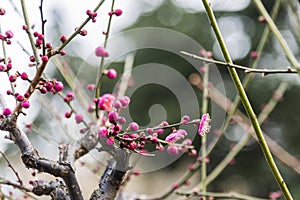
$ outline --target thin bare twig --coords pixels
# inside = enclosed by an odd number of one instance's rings
[[[1,151],[0,152],[0,153],[6,161],[8,163],[8,167],[10,167],[16,176],[18,181],[20,184],[21,185],[23,185],[23,182],[19,176],[18,172],[14,169],[14,168],[5,154]]]
[[[285,69],[256,69],[240,65],[234,64],[212,59],[199,56],[183,51],[180,52],[180,53],[187,56],[210,63],[213,63],[227,67],[236,68],[234,69],[242,70],[246,73],[260,73],[264,76],[268,75],[269,74],[277,74],[281,73],[288,74],[296,74],[298,73],[296,70],[289,67],[288,67]]]

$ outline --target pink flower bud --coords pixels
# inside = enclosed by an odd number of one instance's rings
[[[107,128],[103,127],[101,127],[98,131],[98,136],[101,137],[107,137],[108,136],[108,132]]]
[[[30,106],[30,102],[28,100],[24,100],[21,104],[22,107],[26,109],[28,109]]]
[[[95,89],[95,85],[93,84],[89,84],[86,86],[87,90],[92,91]]]
[[[17,78],[17,76],[15,75],[10,75],[9,78],[10,83],[11,82],[15,82]]]
[[[135,122],[131,122],[133,123],[130,123],[128,129],[129,127],[129,130],[137,131],[139,129],[139,125]]]
[[[0,66],[0,72],[4,72],[6,70],[5,66],[1,65]]]
[[[66,55],[66,51],[64,50],[60,50],[60,52],[59,52],[61,56],[62,56]]]
[[[117,112],[113,111],[111,111],[108,115],[109,122],[112,123],[116,123],[117,121],[119,116]]]
[[[6,66],[7,69],[5,70],[9,70],[8,71],[12,69],[12,64],[10,63],[9,62]]]
[[[3,111],[3,115],[7,116],[11,114],[12,113],[10,109],[8,108],[4,108]]]
[[[84,30],[82,30],[78,33],[83,36],[86,36],[87,35],[87,31],[83,29]]]
[[[14,35],[12,31],[9,30],[5,32],[6,37],[10,39],[11,37],[12,39]]]
[[[74,100],[75,96],[76,95],[72,92],[68,92],[66,96],[71,100]]]
[[[26,72],[23,72],[21,75],[21,79],[26,80],[28,80],[28,76]]]
[[[169,146],[167,149],[168,152],[173,155],[177,155],[179,152],[179,150],[177,146]]]
[[[42,56],[41,58],[43,62],[47,62],[48,60],[48,56]]]
[[[108,138],[107,137],[106,144],[109,145],[113,145],[114,143],[114,138],[112,137]]]
[[[256,59],[258,58],[258,53],[256,51],[252,51],[250,54],[251,58]]]
[[[130,98],[127,96],[122,97],[120,99],[120,103],[121,103],[123,107],[127,107],[130,102]]]
[[[30,60],[31,62],[35,62],[35,58],[32,54],[32,56],[30,56]]]
[[[0,15],[5,15],[6,11],[4,8],[0,8]]]
[[[49,81],[45,83],[47,84],[45,86],[48,92],[50,92],[53,88],[53,83]]]
[[[89,105],[87,109],[88,112],[91,113],[95,111],[95,106],[93,105]]]
[[[122,10],[120,9],[116,9],[114,12],[115,15],[118,16],[122,15]]]
[[[72,112],[67,112],[64,114],[65,118],[70,118],[72,114]]]
[[[83,120],[83,116],[81,114],[77,114],[76,113],[75,118],[76,123],[81,123]]]
[[[63,44],[67,39],[65,38],[67,37],[63,35],[61,37],[60,35],[60,40]]]
[[[86,13],[89,17],[90,16],[92,15],[92,11],[91,10],[87,10]]]
[[[24,100],[24,97],[22,95],[18,95],[16,98],[16,100],[20,102]]]
[[[108,51],[103,47],[97,47],[95,51],[96,56],[101,57],[108,57],[109,55]]]
[[[107,72],[107,77],[110,79],[115,79],[117,75],[117,71],[114,69],[109,69]]]
[[[117,109],[121,109],[122,107],[122,103],[121,105],[120,100],[119,102],[118,100],[114,102],[113,106]]]
[[[118,121],[120,124],[125,124],[126,123],[126,119],[124,117],[120,117],[119,116]]]
[[[53,87],[56,92],[61,92],[62,91],[64,87],[62,82],[58,81],[56,83],[55,81],[54,87]]]

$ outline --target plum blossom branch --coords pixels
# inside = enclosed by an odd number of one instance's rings
[[[212,59],[199,56],[183,51],[180,52],[180,53],[187,56],[210,63],[213,63],[227,67],[233,68],[237,69],[242,70],[246,73],[260,73],[264,76],[268,75],[269,74],[276,74],[280,73],[289,74],[296,74],[298,73],[297,70],[288,67],[285,69],[257,69],[251,68],[244,66],[225,62]]]
[[[77,28],[76,29],[61,45],[57,48],[56,52],[59,52],[67,45],[72,41],[74,37],[78,35],[82,29],[89,21],[93,19],[93,18],[89,16],[81,25]],[[104,2],[106,0],[101,0],[94,9],[93,12],[95,13],[101,6]]]
[[[27,28],[26,27],[26,32],[28,36],[31,46],[34,56],[37,66],[41,65],[40,64],[40,59],[37,48],[36,48],[34,39],[31,26],[29,20],[28,13],[27,15],[27,10],[25,2],[25,0],[21,0],[21,4],[22,8],[23,16],[25,23],[25,24]]]
[[[4,60],[4,64],[6,65],[7,68],[8,60],[6,52],[5,43],[5,42],[6,41],[2,40],[2,48]],[[10,86],[13,94],[15,93],[15,89],[12,82],[10,82]],[[8,69],[7,72],[6,71],[8,78],[10,75],[10,73]],[[0,24],[0,34],[2,34],[2,29]]]
[[[98,47],[98,52],[99,50],[103,51],[101,58],[99,69],[100,73],[97,78],[96,82],[95,97],[97,100],[100,96],[101,86],[101,79],[103,76],[105,56],[106,57],[108,56],[108,52],[106,50],[108,39],[109,34],[111,26],[111,22],[112,20],[113,14],[109,14],[109,19],[106,31],[104,34],[105,34],[104,44],[103,47]],[[114,9],[115,0],[112,0],[111,6],[111,10],[110,13],[113,13]],[[98,120],[99,117],[99,109],[97,105],[96,104],[96,109],[95,113]],[[96,50],[96,56],[97,54],[97,48]]]

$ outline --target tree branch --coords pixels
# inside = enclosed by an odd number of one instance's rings
[[[14,117],[7,117],[9,118],[4,118],[1,122],[0,126],[0,130],[6,131],[10,132],[8,138],[12,140],[19,148],[21,152],[22,156],[21,155],[22,160],[26,167],[36,169],[42,172],[48,173],[56,177],[61,177],[64,181],[68,189],[69,195],[72,200],[83,200],[82,193],[81,193],[79,185],[75,176],[75,173],[70,164],[66,163],[61,163],[57,162],[44,158],[40,157],[36,149],[34,149],[26,134],[20,131],[16,126],[16,122],[12,120]]]

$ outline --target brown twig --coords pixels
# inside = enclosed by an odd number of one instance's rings
[[[23,183],[20,177],[19,176],[18,172],[14,169],[14,168],[5,154],[1,151],[0,152],[0,153],[6,161],[8,163],[8,167],[10,167],[16,176],[18,181],[20,184],[21,185],[23,185]]]

